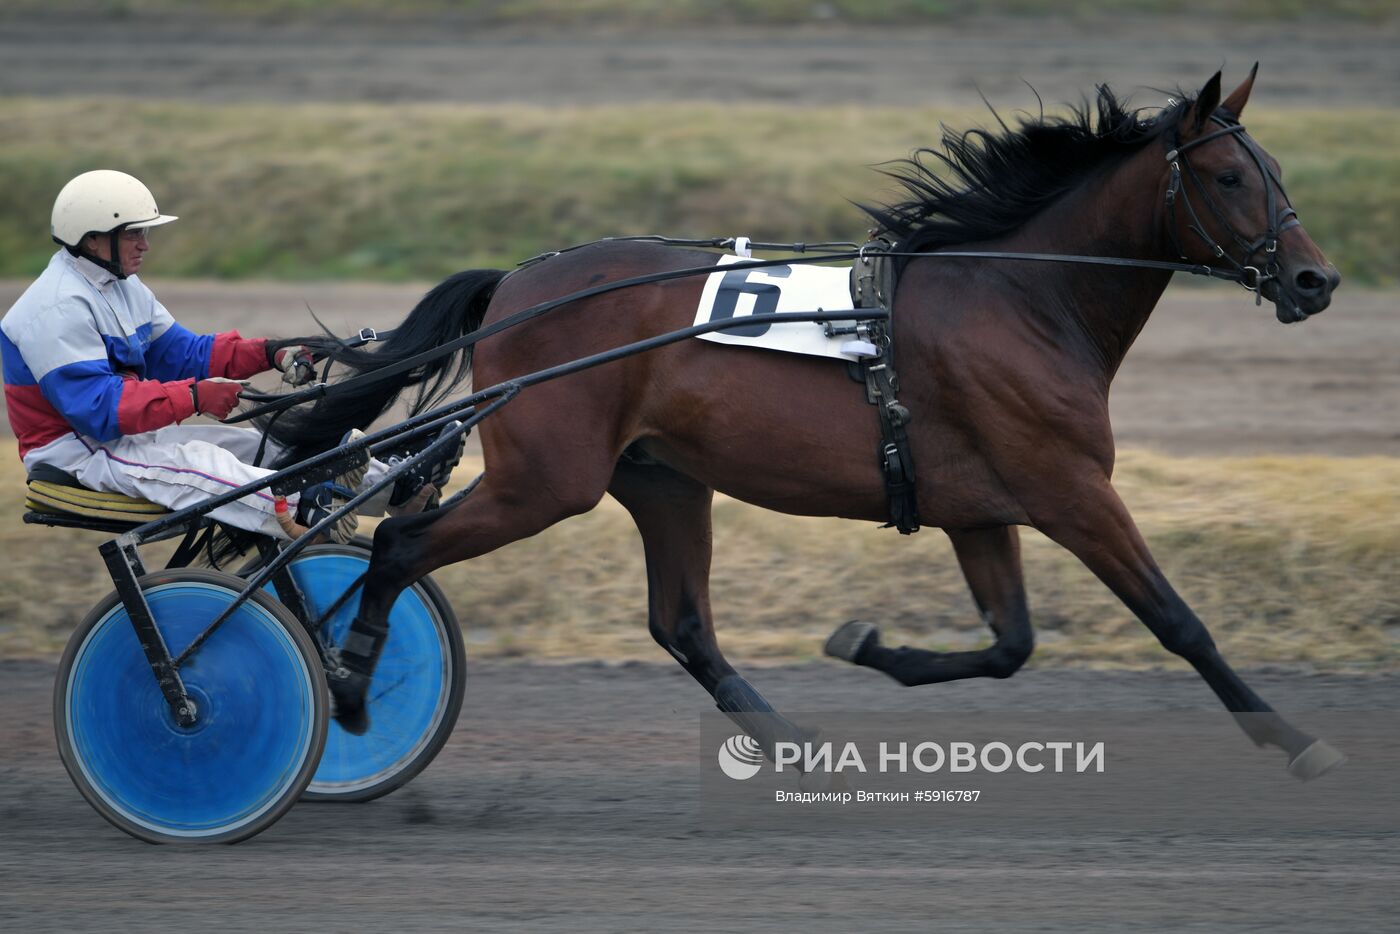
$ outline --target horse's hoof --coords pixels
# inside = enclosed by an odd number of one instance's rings
[[[371,722],[365,702],[370,678],[357,673],[347,673],[342,677],[333,675],[327,679],[332,701],[332,715],[334,720],[347,732],[353,735],[364,735],[368,730]]]
[[[1345,756],[1322,740],[1316,740],[1289,762],[1287,768],[1289,773],[1301,781],[1308,781],[1314,779],[1343,764],[1346,760]]]
[[[871,623],[859,620],[851,620],[841,626],[829,637],[824,646],[824,652],[829,656],[845,660],[858,665],[857,658],[861,651],[878,641],[878,627]]]
[[[361,736],[368,732],[370,725],[370,717],[363,704],[356,708],[347,709],[336,705],[333,719],[348,733],[357,736]]]

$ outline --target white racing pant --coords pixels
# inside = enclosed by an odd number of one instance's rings
[[[122,437],[108,443],[69,434],[27,454],[23,461],[27,470],[43,463],[67,472],[88,489],[144,499],[172,510],[184,509],[271,474],[273,470],[252,466],[262,436],[258,430],[220,425],[172,425],[155,431]],[[287,537],[275,518],[273,494],[265,489],[210,511],[210,517],[227,525],[283,539]],[[371,458],[361,489],[382,478],[388,466]],[[360,514],[382,514],[388,495],[388,491],[360,507]],[[272,461],[281,449],[270,441],[263,460]],[[295,511],[298,495],[288,495],[288,504]]]

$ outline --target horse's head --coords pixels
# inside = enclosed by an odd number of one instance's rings
[[[1246,80],[1221,102],[1221,75],[1218,71],[1182,110],[1177,124],[1166,132],[1168,175],[1166,198],[1168,233],[1183,260],[1239,272],[1246,287],[1275,303],[1278,320],[1285,323],[1299,322],[1325,309],[1341,277],[1301,225],[1284,190],[1279,163],[1245,133],[1239,119],[1250,94],[1258,65]]]

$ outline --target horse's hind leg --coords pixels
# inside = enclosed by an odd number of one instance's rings
[[[947,531],[980,613],[994,632],[995,644],[982,650],[945,653],[909,647],[889,648],[880,645],[878,631],[874,625],[857,620],[844,625],[827,641],[827,654],[884,672],[908,687],[974,677],[1010,677],[1027,660],[1034,646],[1022,573],[1018,533],[1012,526],[968,530]]]
[[[359,609],[340,650],[340,667],[328,680],[336,705],[335,719],[349,732],[364,733],[369,724],[365,701],[373,672],[388,636],[388,613],[404,588],[437,568],[485,554],[507,544],[535,534],[565,518],[591,509],[602,497],[611,466],[604,463],[597,469],[575,463],[571,471],[554,471],[551,482],[526,477],[523,471],[506,471],[500,479],[488,474],[466,500],[451,508],[385,520],[378,528]]]
[[[642,536],[646,559],[649,590],[648,626],[651,634],[714,698],[717,706],[761,745],[771,759],[776,741],[800,743],[812,738],[778,713],[724,658],[715,639],[708,592],[712,542],[711,519],[712,489],[667,467],[634,465],[620,462],[608,491],[629,510]]]

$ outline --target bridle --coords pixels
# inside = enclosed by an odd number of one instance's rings
[[[1257,145],[1247,136],[1241,123],[1217,113],[1210,120],[1221,128],[1181,145],[1179,127],[1172,131],[1166,156],[1171,172],[1164,199],[1170,216],[1169,231],[1173,246],[1183,261],[1187,259],[1177,232],[1176,203],[1180,201],[1189,216],[1188,228],[1204,242],[1216,258],[1229,262],[1239,274],[1241,286],[1256,294],[1256,305],[1262,301],[1261,289],[1267,282],[1278,278],[1279,266],[1277,258],[1278,239],[1283,232],[1300,224],[1295,210],[1287,204],[1288,198],[1281,182],[1267,164]],[[1234,136],[1247,152],[1259,171],[1265,190],[1268,226],[1264,234],[1251,242],[1235,230],[1185,155],[1191,149],[1225,136]],[[1182,181],[1182,166],[1216,221],[1226,230],[1236,246],[1244,251],[1243,260],[1237,260],[1206,231]],[[1252,263],[1261,250],[1265,253],[1262,267]],[[1281,194],[1286,205],[1281,209],[1277,206]]]

